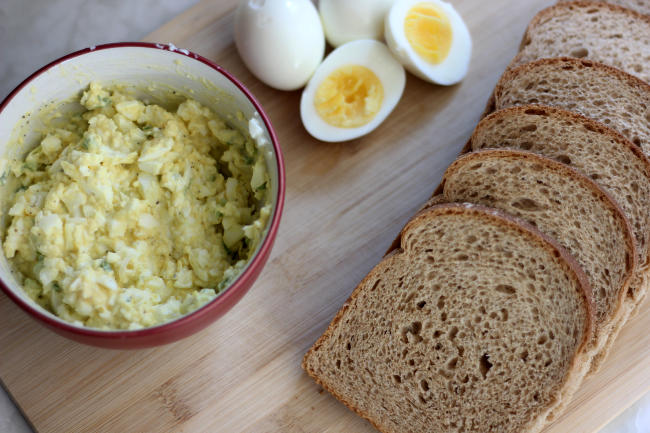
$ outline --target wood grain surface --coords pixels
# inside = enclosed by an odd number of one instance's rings
[[[281,92],[270,89],[252,77],[239,59],[232,41],[232,9],[237,1],[205,0],[145,38],[150,41],[174,43],[216,61],[239,77],[259,99],[277,129],[287,165],[287,198],[281,228],[269,262],[251,291],[224,318],[192,337],[164,347],[137,351],[111,351],[84,346],[67,340],[39,326],[0,294],[0,379],[38,432],[372,432],[372,428],[317,386],[300,370],[300,358],[325,328],[357,283],[379,260],[404,223],[431,194],[447,165],[454,159],[475,126],[496,80],[514,54],[529,19],[552,1],[460,0],[452,1],[466,20],[475,41],[470,72],[461,85],[448,88],[433,86],[408,74],[404,96],[388,120],[367,137],[343,144],[323,144],[309,137],[299,119],[299,92]],[[584,383],[568,410],[545,433],[594,432],[650,389],[650,302],[624,329],[603,369]]]

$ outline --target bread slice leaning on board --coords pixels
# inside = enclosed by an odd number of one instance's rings
[[[588,59],[616,67],[645,81],[650,81],[650,17],[626,8],[606,3],[585,1],[556,4],[539,12],[530,23],[521,42],[520,50],[511,63],[512,67],[539,59],[565,56]]]
[[[634,10],[644,15],[650,15],[650,0],[608,0],[607,3],[613,4],[624,7],[629,9]],[[559,0],[558,3],[572,2],[575,0]]]
[[[401,232],[401,247],[385,257],[356,288],[323,334],[304,357],[303,368],[328,391],[383,432],[413,432],[472,431],[508,433],[534,433],[542,430],[549,412],[572,396],[587,368],[584,349],[591,339],[591,294],[585,275],[574,259],[555,242],[527,223],[492,209],[464,204],[446,204],[427,209],[412,219]]]
[[[650,155],[650,84],[638,78],[612,67],[592,61],[571,58],[542,59],[507,70],[498,81],[486,113],[517,105],[538,104],[553,106],[576,112],[595,120],[619,132],[634,144],[641,147],[646,155]]]
[[[603,349],[611,332],[615,331],[624,312],[624,300],[630,283],[636,271],[636,249],[631,227],[617,204],[594,182],[565,164],[528,152],[504,149],[500,150],[487,150],[466,154],[451,164],[443,176],[443,190],[442,195],[447,202],[467,202],[499,209],[509,214],[523,219],[557,241],[575,258],[585,272],[592,288],[595,311],[594,338],[588,349],[593,356],[604,356]]]

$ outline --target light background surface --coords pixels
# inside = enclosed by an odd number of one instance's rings
[[[4,99],[20,82],[42,66],[66,54],[89,46],[103,43],[125,41],[137,41],[191,6],[199,0],[0,0],[0,100]],[[0,387],[0,433],[31,433],[32,431],[9,398],[5,390]],[[164,43],[173,41],[159,41]]]
[[[0,101],[25,78],[42,66],[66,54],[88,46],[111,42],[139,40],[198,1],[196,0],[0,0],[0,97]],[[650,393],[603,429],[599,433],[650,433]],[[31,429],[24,420],[4,390],[0,387],[0,433],[32,433]],[[163,43],[175,41],[158,41]]]

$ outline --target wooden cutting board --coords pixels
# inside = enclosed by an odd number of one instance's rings
[[[305,132],[299,118],[299,92],[279,92],[265,86],[251,76],[238,57],[232,41],[232,9],[236,1],[205,0],[145,38],[150,41],[172,42],[216,61],[239,77],[259,99],[277,129],[287,164],[287,199],[282,224],[270,261],[252,290],[223,318],[200,333],[175,344],[149,350],[131,351],[103,350],[74,343],[43,329],[13,305],[4,295],[0,295],[0,379],[38,432],[372,432],[372,428],[307,378],[300,368],[301,357],[324,329],[358,282],[379,260],[404,223],[435,189],[445,167],[454,159],[474,127],[496,80],[515,52],[524,29],[534,13],[552,2],[547,0],[509,1],[457,0],[453,1],[469,26],[475,42],[470,72],[462,84],[451,88],[436,87],[409,75],[403,98],[392,115],[375,132],[359,140],[342,144],[318,143]],[[639,315],[626,326],[603,370],[585,382],[566,413],[545,432],[594,432],[650,389],[650,303],[646,303]]]

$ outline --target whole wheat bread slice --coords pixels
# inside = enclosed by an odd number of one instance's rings
[[[590,353],[594,356],[603,353],[610,332],[621,325],[620,319],[625,313],[624,300],[627,290],[636,271],[636,251],[631,227],[618,205],[594,182],[567,165],[533,153],[513,150],[485,150],[465,155],[452,163],[443,176],[443,196],[447,202],[464,201],[497,208],[527,221],[555,239],[574,256],[587,275],[593,290],[595,310],[594,338],[590,346]]]
[[[436,206],[420,213],[406,225],[401,236],[401,248],[386,256],[360,283],[323,334],[303,358],[303,369],[328,391],[383,432],[451,432],[472,431],[507,433],[534,433],[541,429],[549,412],[572,396],[585,371],[584,347],[590,339],[591,305],[588,282],[575,260],[555,242],[524,222],[496,211],[477,206],[453,204]]]
[[[633,277],[622,305],[622,310],[618,321],[612,325],[612,329],[606,339],[600,352],[592,356],[590,363],[589,374],[593,374],[597,372],[602,365],[611,349],[620,331],[628,320],[635,316],[647,296],[650,285],[650,271],[647,267],[644,269],[637,268],[637,272]],[[447,202],[442,194],[436,194],[431,197],[420,209],[416,215],[426,211],[430,208]],[[551,412],[548,417],[549,422],[554,420],[565,408],[569,401],[566,401]],[[400,238],[399,235],[389,250],[389,252],[399,248]]]
[[[606,341],[602,343],[602,349],[597,353],[592,355],[589,364],[589,374],[593,374],[597,372],[602,365],[611,349],[620,331],[630,318],[636,316],[650,289],[650,269],[647,265],[644,269],[637,265],[637,269],[636,273],[632,278],[622,304],[620,316],[616,322],[612,324],[612,328],[607,336]],[[413,218],[434,206],[449,203],[442,194],[442,185],[439,192],[435,194],[423,204]],[[569,401],[565,401],[564,403],[556,408],[549,414],[548,419],[550,421],[554,420],[565,408]],[[389,248],[387,254],[392,252],[400,247],[401,238],[399,234]],[[533,106],[536,108],[548,109],[553,107]],[[469,149],[473,148],[471,139],[469,143]],[[632,145],[636,152],[640,152],[636,147]],[[637,250],[637,254],[642,258],[642,254]],[[536,153],[542,154],[541,152],[537,152],[533,149],[529,149]],[[571,114],[579,116],[576,112]],[[483,134],[482,138],[487,138]],[[506,146],[514,148],[516,146]],[[552,157],[547,154],[546,157]]]
[[[608,0],[607,3],[613,4],[633,10],[638,12],[644,15],[650,15],[650,0]],[[575,0],[559,0],[558,3],[571,2]]]
[[[636,76],[645,81],[650,81],[650,17],[626,8],[606,3],[583,1],[556,4],[539,12],[530,23],[524,35],[519,52],[511,62],[510,67],[516,66],[542,58],[563,57],[563,56],[588,59],[610,65]]]
[[[615,68],[591,61],[568,58],[554,58],[534,61],[506,71],[497,84],[487,112],[489,112],[517,105],[536,104],[555,106],[579,113],[598,121],[619,132],[629,140],[643,149],[647,156],[650,151],[650,84]]]

